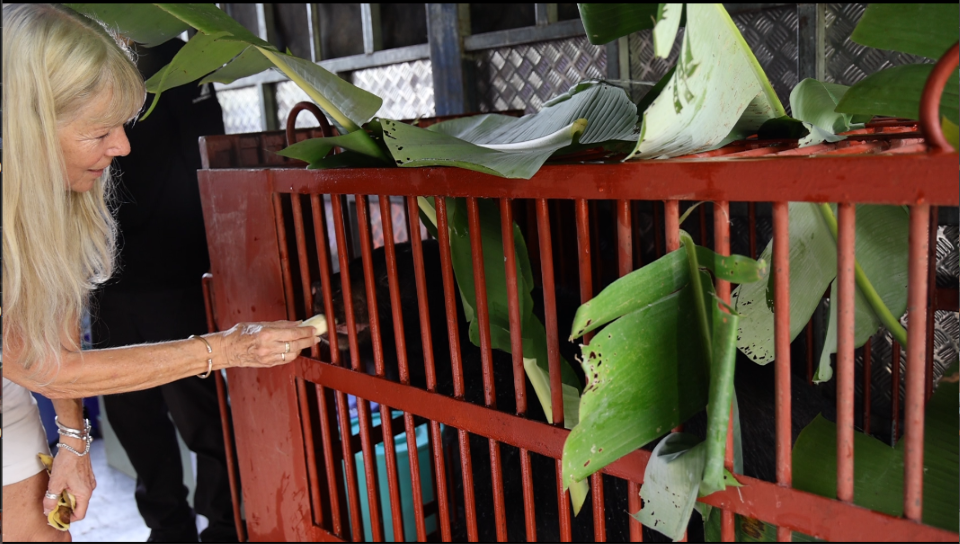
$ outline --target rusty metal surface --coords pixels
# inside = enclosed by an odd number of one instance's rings
[[[290,365],[276,369],[228,369],[236,439],[240,446],[237,453],[241,476],[248,531],[251,539],[282,540],[321,539],[321,531],[302,520],[312,518],[309,500],[303,494],[303,484],[307,477],[293,369]],[[204,216],[207,227],[217,324],[221,330],[229,329],[235,322],[277,320],[286,318],[286,305],[277,257],[279,253],[274,226],[269,174],[263,173],[238,173],[230,178],[232,190],[222,192],[212,180],[213,172],[207,171],[199,174]],[[258,493],[264,489],[289,489],[290,493]],[[264,444],[270,447],[255,448],[252,444]]]

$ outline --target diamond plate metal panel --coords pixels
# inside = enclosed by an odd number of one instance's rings
[[[564,92],[581,80],[605,77],[607,63],[605,47],[591,45],[584,36],[568,39],[480,51],[475,58],[479,110],[485,112],[518,109],[531,113],[538,111],[544,102],[559,93]]]
[[[395,119],[414,119],[418,117],[431,117],[435,115],[432,66],[430,60],[419,60],[411,62],[405,62],[386,66],[354,71],[348,79],[355,85],[382,97],[384,102],[378,114],[383,117]]]
[[[630,80],[654,84],[659,81],[676,62],[680,51],[685,29],[681,28],[678,32],[677,38],[667,58],[663,59],[654,56],[654,51],[652,37],[652,30],[645,30],[628,35]],[[639,101],[649,89],[649,85],[632,88],[631,97],[634,101]]]
[[[222,109],[226,134],[257,132],[263,131],[261,116],[260,96],[257,87],[247,87],[247,88],[217,91],[217,97]]]
[[[786,6],[777,8],[751,12],[734,14],[732,18],[766,74],[784,107],[790,112],[789,103],[789,94],[799,81],[797,72],[798,52],[797,38],[798,26],[796,6]]]
[[[859,3],[843,4],[827,4],[825,27],[826,31],[825,50],[825,80],[845,85],[852,85],[868,75],[889,67],[907,64],[932,63],[933,61],[923,57],[890,51],[879,50],[857,44],[849,38],[866,8],[866,4]]]
[[[733,14],[732,18],[764,70],[782,103],[789,113],[789,93],[798,82],[797,69],[797,40],[798,20],[795,6],[784,6],[770,9]],[[628,36],[630,79],[655,83],[676,63],[683,37],[682,28],[667,59],[655,58],[653,53],[652,30],[645,30]],[[634,99],[639,99],[646,89],[640,89]]]
[[[938,231],[937,244],[937,260],[936,277],[938,286],[946,286],[957,287],[960,276],[960,254],[958,254],[958,246],[960,246],[960,227],[956,226],[941,226]]]

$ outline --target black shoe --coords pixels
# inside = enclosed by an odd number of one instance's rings
[[[195,525],[178,528],[157,530],[152,530],[147,542],[199,542],[199,538]]]

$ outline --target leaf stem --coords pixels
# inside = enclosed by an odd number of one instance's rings
[[[865,274],[858,261],[854,258],[855,268],[855,279],[857,287],[864,296],[874,312],[883,324],[903,347],[907,347],[907,334],[905,330],[886,305]],[[821,214],[833,236],[836,243],[838,239],[838,223],[828,203],[821,203],[819,207]]]
[[[712,358],[712,332],[708,321],[706,305],[704,300],[702,284],[697,257],[696,246],[691,237],[687,232],[680,230],[680,240],[687,253],[687,258],[691,283],[694,288],[694,298],[696,303],[698,323],[705,354],[705,364],[709,375]]]

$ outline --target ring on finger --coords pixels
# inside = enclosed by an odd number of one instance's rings
[[[285,342],[285,353],[289,353],[290,351],[290,344],[289,342]]]
[[[285,361],[285,353],[281,353],[281,357],[282,361],[286,362]]]
[[[59,495],[48,491],[46,492],[45,492],[44,496],[46,499],[57,500],[59,499]]]

